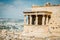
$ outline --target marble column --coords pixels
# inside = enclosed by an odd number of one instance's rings
[[[46,25],[48,25],[48,16],[47,14],[46,21]]]
[[[32,16],[30,14],[30,25],[32,25]]]
[[[30,25],[30,15],[28,15],[28,25]]]
[[[24,15],[24,25],[26,25],[26,15]]]
[[[42,25],[46,24],[44,23],[45,19],[45,15],[43,15],[42,18]]]
[[[38,15],[36,15],[36,20],[35,24],[38,25]]]

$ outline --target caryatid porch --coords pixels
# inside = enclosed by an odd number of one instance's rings
[[[36,12],[24,12],[24,25],[27,25],[26,20],[26,16],[28,16],[28,25],[48,25],[49,21],[51,17],[51,12],[45,11],[38,11]]]

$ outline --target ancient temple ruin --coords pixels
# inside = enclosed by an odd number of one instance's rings
[[[54,4],[46,3],[46,4],[44,4],[44,6],[36,6],[36,5],[33,5],[31,11],[24,11],[24,31],[23,31],[23,35],[24,37],[30,37],[35,39],[32,39],[32,40],[48,40],[49,39],[49,40],[60,40],[60,21],[59,20],[60,20],[60,5],[53,5]],[[26,17],[28,17],[28,22],[26,21],[27,18]],[[31,39],[30,40],[31,40]]]

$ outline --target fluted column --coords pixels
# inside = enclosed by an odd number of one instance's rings
[[[45,19],[45,16],[43,14],[42,21],[42,25],[46,24],[44,23]]]
[[[26,15],[24,15],[24,25],[26,25]]]
[[[30,14],[30,25],[32,25],[32,16]]]
[[[38,15],[36,15],[36,23],[34,24],[38,25]]]
[[[48,16],[47,14],[46,21],[46,25],[48,25]]]

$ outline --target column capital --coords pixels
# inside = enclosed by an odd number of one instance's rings
[[[24,16],[26,16],[25,14]]]

